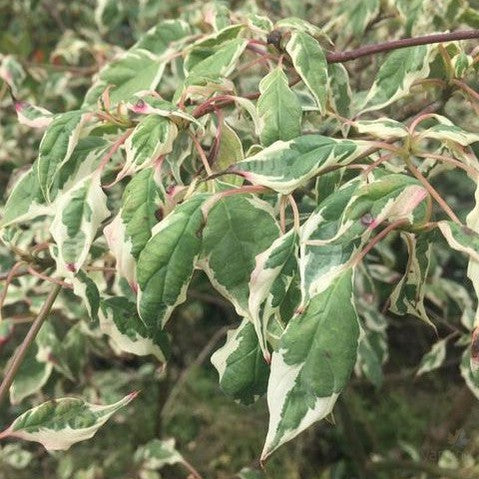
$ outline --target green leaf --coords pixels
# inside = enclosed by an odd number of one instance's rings
[[[143,356],[153,354],[160,362],[165,362],[169,352],[169,341],[166,333],[158,327],[147,327],[141,320],[138,315],[136,305],[124,297],[112,297],[101,302],[100,315],[100,328],[102,332],[110,337],[116,349],[122,351],[134,354],[139,356]]]
[[[71,277],[80,269],[86,259],[97,231],[102,221],[108,217],[110,213],[106,206],[106,196],[101,187],[99,174],[94,174],[80,182],[74,187],[59,197],[56,203],[56,213],[51,225],[50,231],[58,249],[54,252],[57,265],[57,271],[59,275]]]
[[[295,93],[289,88],[287,77],[279,66],[262,79],[259,85],[260,95],[257,104],[258,115],[260,119],[261,130],[260,135],[261,141],[263,145],[268,146],[278,140],[289,140],[301,135],[301,126],[302,112],[300,103]]]
[[[72,398],[64,398],[48,401],[27,411],[20,416],[5,430],[0,435],[0,439],[11,437],[40,443],[48,450],[68,450],[74,443],[91,438],[104,423],[116,412],[136,397],[137,393],[131,393],[112,405],[97,405],[88,403],[80,399]]]
[[[449,220],[438,221],[437,226],[447,241],[450,247],[456,250],[466,254],[475,262],[479,261],[479,234],[467,226],[459,224]]]
[[[291,34],[291,38],[286,45],[286,50],[290,56],[296,71],[300,76],[305,84],[311,92],[321,113],[326,113],[326,104],[328,96],[328,68],[326,58],[323,49],[317,40],[307,33],[300,31],[296,31]]]
[[[252,183],[268,187],[280,193],[289,194],[328,167],[338,165],[346,165],[367,149],[368,142],[341,140],[319,135],[305,135],[287,142],[279,141],[232,167],[231,171],[239,174]]]
[[[72,154],[74,149],[78,142],[80,133],[86,120],[86,113],[80,110],[76,110],[57,115],[50,124],[43,137],[39,147],[39,154],[37,163],[38,176],[41,190],[48,200],[50,189],[61,166],[69,159]]]
[[[434,370],[440,367],[443,363],[446,357],[446,350],[447,338],[442,340],[438,341],[432,346],[431,350],[426,353],[421,360],[421,362],[418,371],[416,372],[416,376],[419,376],[423,374]]]
[[[211,362],[218,372],[220,386],[225,394],[244,404],[250,404],[266,392],[269,369],[263,356],[253,324],[248,319],[244,319],[238,328],[228,331],[225,344],[211,356]]]
[[[279,234],[279,229],[273,214],[268,205],[260,200],[249,195],[233,195],[218,199],[214,197],[210,200],[213,204],[208,212],[206,225],[203,231],[203,242],[202,257],[200,265],[207,274],[213,286],[234,305],[238,313],[243,316],[248,316],[248,301],[249,291],[248,284],[255,265],[255,257],[270,246]],[[205,211],[209,205],[205,204]]]
[[[160,327],[166,323],[175,307],[185,301],[187,288],[193,272],[201,247],[201,232],[204,222],[201,206],[205,199],[205,195],[196,195],[179,206],[156,226],[152,233],[152,237],[141,252],[139,256],[137,268],[137,279],[140,290],[138,297],[138,309],[140,316],[148,327]]]
[[[349,379],[355,363],[359,337],[358,317],[353,304],[353,294],[352,290],[353,274],[350,268],[337,278],[323,291],[312,299],[305,311],[292,319],[289,323],[281,339],[278,351],[273,353],[267,394],[270,417],[268,433],[261,458],[265,460],[273,451],[286,442],[292,439],[312,424],[328,415],[332,410],[337,398]]]
[[[266,343],[266,336],[268,324],[270,319],[280,307],[282,302],[286,295],[298,267],[297,260],[299,239],[296,231],[292,229],[285,234],[276,239],[268,249],[256,256],[256,264],[250,278],[249,287],[250,292],[248,306],[250,316],[256,330],[264,356],[269,359],[269,353]]]
[[[431,59],[432,48],[429,44],[420,46],[396,50],[388,55],[381,66],[374,82],[366,98],[362,109],[362,113],[369,111],[381,109],[407,95],[412,84],[417,80],[425,78],[429,75],[430,68],[429,63]]]

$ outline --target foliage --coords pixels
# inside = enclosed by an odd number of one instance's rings
[[[300,2],[245,2],[232,8],[217,2],[178,8],[165,2],[97,1],[59,5],[28,2],[0,3],[5,30],[0,39],[0,102],[14,105],[18,124],[10,114],[0,121],[0,162],[8,183],[0,219],[2,280],[0,337],[11,407],[2,419],[9,422],[0,437],[37,441],[49,450],[62,450],[91,437],[112,416],[113,428],[135,422],[135,439],[104,461],[116,466],[78,468],[66,452],[58,477],[124,477],[131,469],[140,478],[159,477],[158,470],[174,466],[196,478],[200,476],[164,433],[188,436],[188,431],[175,431],[175,420],[160,423],[170,414],[187,373],[196,378],[205,401],[217,401],[217,393],[196,369],[171,376],[178,364],[198,366],[209,353],[225,396],[248,406],[265,396],[270,419],[261,455],[258,449],[237,455],[276,461],[274,452],[322,419],[333,420],[336,411],[342,430],[351,426],[347,402],[341,395],[352,381],[368,381],[379,390],[390,352],[387,331],[396,320],[411,328],[411,316],[434,337],[412,369],[417,377],[443,367],[452,348],[466,386],[479,398],[479,311],[475,311],[479,286],[479,200],[477,51],[469,40],[434,41],[389,51],[379,62],[371,50],[352,63],[343,62],[334,50],[408,36],[477,26],[479,15],[474,1],[390,1],[330,2],[322,12]],[[327,477],[347,477],[349,467],[363,477],[384,465],[363,454],[330,468]],[[46,33],[52,20],[63,33],[37,40],[31,21],[38,14]],[[33,458],[18,445],[8,467],[24,469]],[[192,330],[201,327],[199,357],[182,347]],[[234,463],[240,477],[257,477],[260,473],[246,461]],[[145,417],[128,422],[139,400],[156,406],[144,409]],[[20,333],[33,319],[39,330],[20,345]],[[52,310],[49,300],[54,283],[62,289]],[[26,27],[21,41],[12,41],[18,24]],[[453,466],[476,475],[467,462]],[[435,467],[450,468],[447,454]],[[457,178],[452,193],[441,185]],[[231,328],[220,348],[225,321]],[[416,460],[412,446],[401,449]],[[240,422],[241,413],[226,410]]]

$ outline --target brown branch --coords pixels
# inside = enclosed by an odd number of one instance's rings
[[[435,34],[390,41],[376,44],[368,45],[352,50],[340,52],[329,52],[326,56],[328,63],[342,63],[354,60],[361,57],[373,55],[397,49],[430,44],[454,41],[479,38],[479,30],[460,30],[454,32]]]
[[[18,371],[31,344],[34,340],[48,315],[61,289],[61,285],[55,285],[46,300],[32,324],[27,334],[8,367],[3,380],[0,386],[0,404],[2,403]]]

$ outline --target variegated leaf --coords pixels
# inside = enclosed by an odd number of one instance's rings
[[[453,124],[448,118],[440,115],[434,115],[434,119],[439,123],[424,130],[419,132],[419,138],[435,139],[444,142],[451,142],[456,143],[462,146],[468,146],[471,144],[479,141],[479,134],[467,131],[458,126]]]
[[[359,327],[357,314],[353,304],[352,281],[354,277],[350,268],[337,278],[324,290],[312,299],[305,311],[291,320],[281,338],[278,351],[273,353],[267,397],[270,416],[268,432],[262,455],[262,461],[281,445],[295,437],[316,421],[323,419],[331,412],[338,397],[348,380],[355,364],[359,337]]]
[[[299,100],[295,93],[289,88],[287,76],[279,66],[262,79],[259,85],[259,89],[261,94],[257,103],[257,107],[261,130],[260,135],[262,145],[268,146],[278,140],[282,140],[286,141],[295,138],[301,134],[301,128],[302,112]]]
[[[48,450],[68,450],[74,443],[91,438],[104,423],[116,412],[136,397],[137,393],[131,393],[116,403],[109,405],[101,405],[91,404],[77,398],[64,398],[48,401],[27,411],[17,418],[7,429],[0,433],[0,439],[9,438],[16,438],[40,443]]]
[[[15,108],[20,125],[21,124],[28,126],[32,128],[44,128],[50,125],[53,120],[53,114],[49,111],[45,109],[31,104],[27,102],[17,101],[15,104]]]
[[[153,354],[160,362],[165,362],[169,352],[169,341],[166,332],[157,327],[147,327],[138,316],[136,305],[124,297],[112,297],[101,302],[100,313],[100,328],[102,332],[110,337],[115,347],[120,350],[137,355],[142,356]]]
[[[389,54],[381,66],[375,80],[366,97],[362,111],[363,112],[381,109],[387,106],[408,94],[411,87],[414,81],[425,78],[429,75],[430,68],[429,64],[432,57],[433,48],[429,44],[415,47],[399,49]]]
[[[266,392],[269,369],[264,358],[252,323],[248,319],[244,319],[238,328],[229,331],[224,345],[211,356],[211,362],[218,372],[220,387],[227,395],[245,404],[250,404]]]
[[[121,101],[128,101],[136,92],[154,90],[162,77],[165,67],[170,60],[174,51],[171,44],[182,40],[191,32],[187,23],[181,20],[167,20],[160,23],[151,29],[128,51],[116,60],[106,65],[98,74],[92,86],[86,94],[83,105],[85,107],[94,105],[108,86],[114,86],[109,95],[111,104],[114,105]]]
[[[323,49],[317,40],[309,34],[302,31],[296,31],[291,34],[291,37],[287,43],[285,48],[291,58],[294,67],[296,71],[301,77],[305,84],[311,92],[321,113],[324,114],[326,110],[326,104],[328,96],[328,68],[326,58]]]
[[[438,221],[437,225],[446,240],[451,248],[466,254],[475,262],[479,262],[479,234],[467,226],[456,223],[448,220]]]
[[[160,440],[158,439],[153,439],[146,444],[139,447],[136,451],[134,456],[135,462],[139,463],[143,469],[152,470],[158,470],[162,468],[166,465],[171,465],[184,462],[184,459],[180,453],[175,448],[175,439]]]
[[[175,124],[169,120],[159,115],[148,115],[142,118],[125,142],[126,158],[125,164],[120,175],[130,174],[150,166],[161,156],[171,152],[173,143],[177,135],[178,130]]]
[[[32,166],[30,170],[25,173],[18,179],[7,200],[0,223],[0,228],[13,224],[29,221],[39,216],[53,214],[53,209],[45,203],[45,199],[41,190],[38,178],[38,164],[36,161]]]
[[[442,340],[438,341],[432,346],[431,350],[426,353],[421,360],[418,371],[416,372],[416,376],[419,376],[423,374],[434,370],[440,367],[443,363],[445,359],[446,355],[446,350],[447,338]]]
[[[268,324],[271,317],[280,306],[297,271],[298,266],[297,262],[299,239],[298,233],[292,228],[289,232],[277,238],[267,250],[256,256],[256,264],[249,282],[249,298],[248,305],[250,317],[253,322],[264,355],[269,361],[270,355],[266,341],[266,336]]]
[[[412,234],[404,233],[402,235],[407,245],[409,257],[405,273],[390,295],[390,311],[397,315],[411,314],[431,324],[424,307],[425,285],[428,274],[431,255],[432,244],[427,237],[420,236],[418,237]]]
[[[79,270],[72,280],[74,294],[80,298],[85,306],[92,321],[94,322],[98,321],[98,313],[100,305],[100,296],[98,288],[94,280],[87,275],[83,270]]]
[[[305,135],[289,141],[278,141],[260,152],[233,166],[230,171],[238,173],[252,183],[265,186],[283,194],[288,194],[298,187],[302,185],[328,167],[336,165],[345,165],[352,161],[368,148],[368,142],[341,140],[319,135]]]
[[[137,279],[139,287],[138,304],[138,310],[141,318],[148,327],[162,327],[169,318],[175,307],[186,300],[186,290],[190,281],[201,246],[201,236],[204,220],[201,208],[206,196],[198,194],[176,208],[152,230],[152,236],[139,255],[137,269]]]
[[[237,312],[242,316],[248,316],[248,284],[255,265],[255,257],[268,248],[279,235],[279,229],[276,221],[268,205],[260,200],[249,195],[234,195],[218,199],[212,198],[213,204],[207,213],[206,225],[203,231],[203,239],[202,258],[200,264],[208,276],[213,286],[235,306]]]
[[[403,138],[409,135],[408,129],[401,123],[389,118],[382,118],[374,120],[368,120],[358,121],[353,124],[359,133],[371,135],[381,139],[388,140],[398,138]]]
[[[99,174],[94,174],[80,182],[74,187],[59,197],[56,203],[56,213],[51,225],[50,230],[57,246],[54,252],[57,266],[57,273],[62,276],[72,277],[79,270],[86,259],[97,231],[102,221],[108,217],[110,213],[106,206],[106,196],[101,188]]]

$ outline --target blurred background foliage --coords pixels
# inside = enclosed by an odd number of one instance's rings
[[[0,444],[0,479],[46,478],[75,479],[187,477],[187,471],[180,466],[167,466],[160,471],[142,469],[134,458],[137,448],[155,438],[175,437],[177,448],[206,478],[231,479],[248,463],[251,468],[238,477],[288,479],[336,479],[360,477],[357,466],[370,454],[389,460],[389,470],[376,472],[378,478],[479,477],[479,415],[476,400],[459,375],[460,349],[451,342],[446,359],[436,371],[416,377],[419,362],[437,338],[432,328],[414,318],[387,316],[388,360],[373,382],[360,375],[354,378],[330,421],[323,421],[277,452],[261,473],[256,462],[267,426],[267,410],[264,398],[249,408],[234,403],[219,391],[217,376],[208,358],[223,341],[226,329],[239,321],[230,305],[212,293],[205,278],[198,273],[189,292],[189,300],[176,311],[177,320],[170,321],[169,331],[175,338],[171,361],[165,371],[149,358],[115,355],[105,338],[92,335],[87,342],[80,323],[71,320],[88,317],[76,299],[58,301],[51,319],[57,336],[69,352],[68,367],[81,373],[75,382],[55,371],[27,403],[67,394],[80,395],[92,401],[113,402],[135,388],[143,393],[87,442],[78,444],[66,453],[48,453],[40,446],[15,442]],[[211,8],[262,10],[273,20],[289,16],[299,16],[325,29],[339,50],[379,41],[464,27],[479,28],[479,1],[445,0],[333,0],[317,1],[289,0],[237,1],[212,4],[194,4],[180,0],[69,0],[0,0],[0,70],[7,60],[18,76],[18,98],[57,112],[78,108],[95,72],[111,57],[133,44],[140,34],[164,18],[175,18],[181,9],[196,23]],[[15,177],[34,160],[40,137],[37,131],[18,125],[5,82],[0,84],[0,193],[4,200]],[[459,330],[463,304],[457,295],[471,293],[465,281],[465,261],[445,248],[436,253],[435,268],[460,288],[459,294],[431,280],[427,311],[437,320],[439,338]],[[12,286],[17,295],[6,305],[16,316],[15,329],[0,325],[0,350],[2,367],[25,333],[29,315],[41,303],[42,295],[35,295],[37,279],[21,278]],[[408,254],[399,239],[394,236],[379,249],[382,267],[378,264],[377,275],[383,278],[381,295],[385,305]],[[462,219],[472,207],[473,186],[462,173],[438,174],[434,183]],[[458,95],[448,100],[443,109],[458,124],[479,133],[477,114],[466,100]],[[367,57],[348,64],[354,91],[367,89],[383,57]],[[10,269],[14,259],[0,245],[0,274]],[[399,106],[406,109],[425,98],[410,98]],[[16,416],[28,407],[23,401],[13,412]],[[7,424],[10,418],[0,410],[0,424]]]

